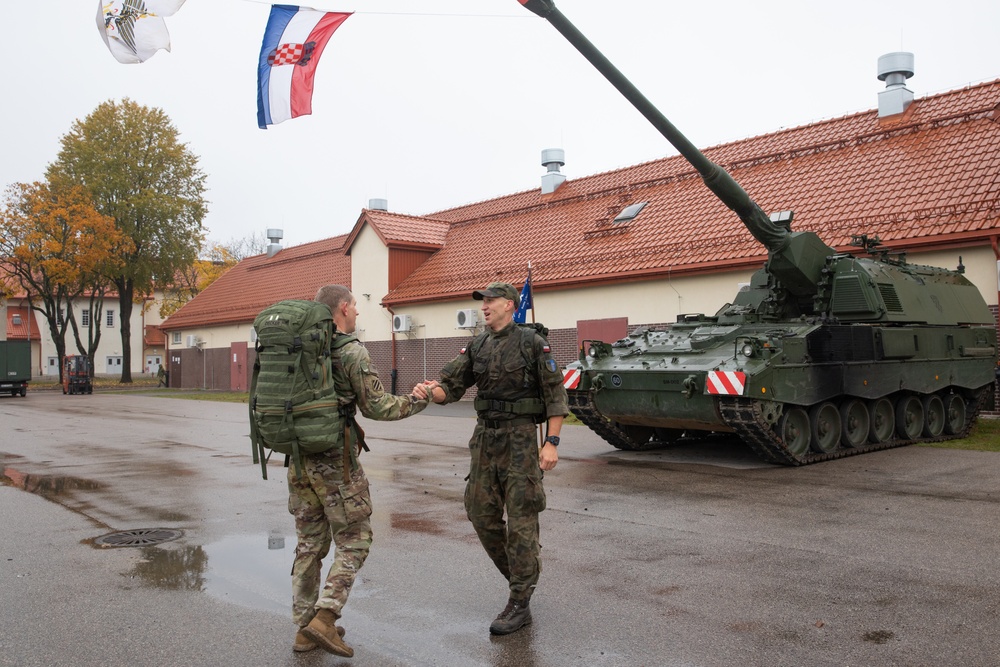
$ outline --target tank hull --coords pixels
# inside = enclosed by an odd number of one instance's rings
[[[641,330],[613,345],[587,341],[579,364],[582,380],[570,397],[573,413],[617,448],[637,450],[665,446],[678,439],[705,439],[712,433],[736,433],[767,461],[797,465],[917,442],[962,437],[971,428],[994,382],[995,328],[987,326],[935,327],[908,326],[836,325],[803,322],[791,326],[723,325],[707,318],[658,331]],[[883,423],[881,432],[871,426],[873,419]]]

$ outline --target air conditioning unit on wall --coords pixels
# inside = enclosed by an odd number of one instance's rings
[[[474,329],[478,322],[478,311],[475,309],[461,309],[456,312],[456,327],[460,329]]]
[[[189,334],[186,338],[186,347],[190,348],[193,347],[199,347],[203,345],[203,341],[198,335]]]
[[[406,314],[398,314],[393,316],[392,325],[392,329],[393,333],[402,333],[409,332],[412,328],[412,319],[410,315]]]

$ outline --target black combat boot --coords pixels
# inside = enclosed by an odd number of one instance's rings
[[[490,627],[490,633],[497,635],[504,635],[509,634],[532,622],[529,606],[529,600],[518,600],[510,599],[506,607],[493,622]]]

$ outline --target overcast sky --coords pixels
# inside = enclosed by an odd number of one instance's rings
[[[656,159],[676,152],[548,23],[522,8],[516,0],[317,0],[308,6],[328,11],[356,11],[332,37],[316,74],[312,114],[261,130],[256,125],[256,65],[270,5],[252,0],[189,0],[167,23],[173,46],[140,65],[121,65],[108,53],[95,24],[99,0],[47,0],[43,3],[0,1],[8,77],[0,109],[0,185],[38,180],[57,155],[60,137],[104,100],[125,98],[165,110],[207,175],[209,212],[204,222],[209,239],[223,242],[275,227],[284,229],[286,247],[349,232],[371,197],[388,199],[390,211],[419,215],[540,186],[540,150],[557,147],[566,150],[565,174],[572,179]],[[705,147],[874,108],[884,84],[876,79],[877,57],[896,50],[914,52],[916,74],[907,85],[919,97],[1000,77],[1000,2],[993,0],[686,1],[662,0],[557,0],[557,6],[696,146]]]

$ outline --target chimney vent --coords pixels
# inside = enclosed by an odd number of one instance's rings
[[[878,93],[878,105],[879,119],[903,113],[913,101],[914,95],[905,85],[906,80],[914,75],[914,54],[909,52],[894,52],[878,57],[878,79],[886,82],[886,89]]]
[[[267,256],[270,258],[276,255],[282,248],[280,242],[283,238],[283,230],[275,228],[268,228],[266,234],[267,237],[270,242],[267,248]]]
[[[381,198],[370,198],[368,206],[369,210],[388,211],[388,204],[387,199]]]
[[[547,168],[547,173],[542,176],[541,183],[541,194],[551,194],[566,180],[566,176],[560,173],[560,167],[564,166],[565,162],[565,151],[562,149],[544,149],[541,153],[541,165]]]

